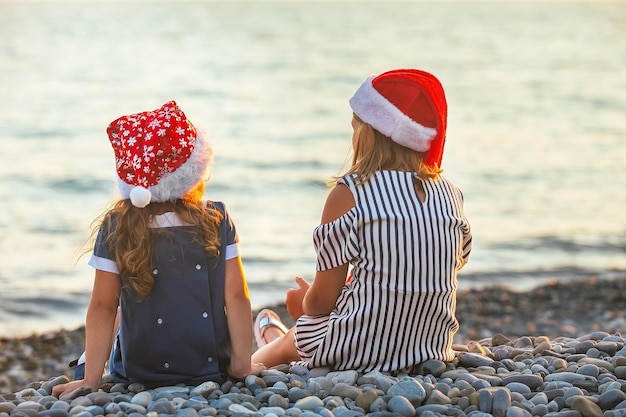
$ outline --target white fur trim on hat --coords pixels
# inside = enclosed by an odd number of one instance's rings
[[[413,120],[401,111],[374,88],[372,81],[374,77],[370,76],[360,86],[349,101],[351,107],[355,114],[362,120],[386,136],[391,138],[395,142],[401,145],[420,152],[425,152],[429,150],[432,141],[435,137],[437,133],[436,129],[427,127]]]
[[[160,202],[173,201],[183,197],[197,185],[199,181],[203,181],[205,178],[213,159],[213,150],[210,144],[207,136],[203,131],[198,129],[194,148],[188,160],[174,171],[162,177],[156,185],[146,188],[128,184],[118,177],[118,185],[122,199],[131,199],[132,204],[138,207],[144,207],[151,202]]]

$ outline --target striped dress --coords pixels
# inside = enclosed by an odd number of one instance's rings
[[[366,182],[357,185],[350,175],[338,181],[348,186],[355,199],[355,207],[339,218],[316,228],[314,234],[318,270],[326,270],[350,262],[352,277],[343,288],[334,310],[327,316],[302,316],[297,320],[295,341],[302,360],[309,367],[329,367],[334,370],[352,369],[365,372],[375,370],[390,372],[407,370],[428,359],[453,360],[451,345],[459,326],[455,316],[457,283],[457,272],[467,261],[472,245],[470,226],[464,214],[462,192],[442,176],[422,181],[426,197],[424,203],[419,200],[414,183],[415,173],[396,171],[378,171]]]

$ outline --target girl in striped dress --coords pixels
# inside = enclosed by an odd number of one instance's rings
[[[327,367],[333,370],[382,371],[387,372],[408,371],[425,360],[433,359],[448,361],[453,359],[452,342],[459,325],[455,316],[457,284],[457,273],[467,262],[472,242],[470,227],[463,210],[463,196],[460,190],[442,175],[440,168],[446,132],[447,107],[443,87],[433,74],[413,69],[401,69],[367,78],[349,101],[353,111],[352,164],[345,174],[337,178],[327,198],[320,225],[314,230],[314,244],[317,255],[316,273],[312,285],[298,276],[298,288],[288,291],[286,301],[288,311],[297,321],[294,327],[287,331],[271,310],[264,310],[257,316],[255,333],[259,347],[251,359],[268,367],[301,360],[309,367]]]

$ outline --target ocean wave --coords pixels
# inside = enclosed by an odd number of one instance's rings
[[[548,235],[525,238],[502,242],[491,243],[486,245],[487,248],[497,250],[543,251],[546,250],[556,250],[568,253],[594,252],[622,254],[626,253],[626,231],[609,235],[602,235],[592,236],[586,235],[584,238],[575,236],[562,237],[555,235]]]

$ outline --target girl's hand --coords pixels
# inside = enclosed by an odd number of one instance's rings
[[[238,367],[231,361],[228,367],[228,374],[232,377],[238,379],[245,379],[245,377],[252,374],[254,375],[258,375],[267,368],[264,365],[259,363],[251,363],[244,371],[243,367]]]
[[[79,380],[75,380],[67,383],[54,386],[52,390],[52,395],[58,398],[60,398],[64,395],[72,392],[81,387],[89,387],[93,393],[95,391],[94,387],[88,385],[84,379]]]
[[[304,314],[303,309],[302,303],[305,296],[311,285],[303,278],[298,276],[294,279],[298,285],[298,288],[292,288],[287,290],[285,303],[288,312],[291,317],[295,320]]]
[[[262,371],[266,370],[266,368],[263,364],[259,363],[252,363],[251,366],[251,374],[259,376]]]

